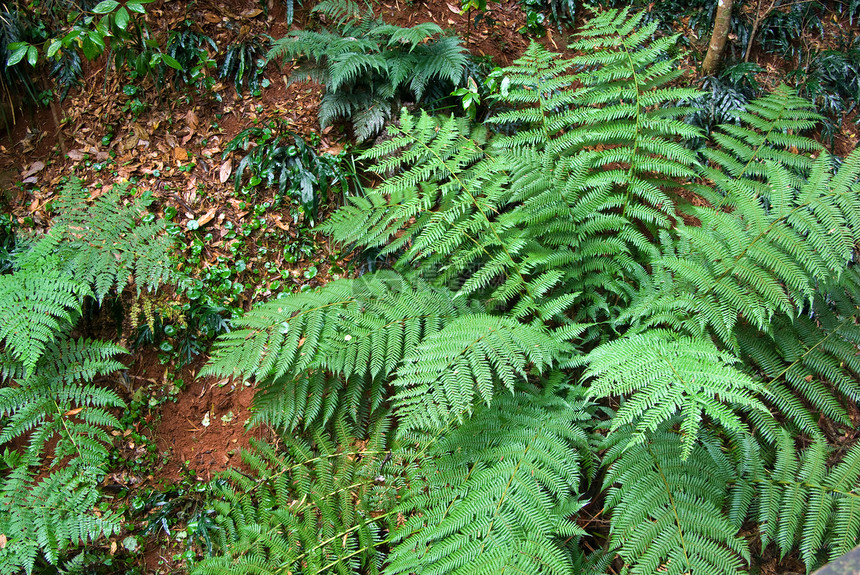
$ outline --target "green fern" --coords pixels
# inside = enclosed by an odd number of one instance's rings
[[[91,293],[87,286],[76,281],[56,268],[48,267],[36,273],[26,269],[12,274],[0,275],[0,314],[4,318],[0,325],[0,335],[8,351],[23,364],[26,375],[31,375],[47,347],[56,340],[58,334],[68,333],[79,317],[84,297]],[[48,259],[47,264],[57,264],[57,259]]]
[[[431,431],[447,427],[453,419],[462,422],[471,414],[477,399],[489,405],[500,385],[512,392],[518,382],[526,379],[528,366],[537,374],[551,365],[554,359],[562,355],[563,346],[543,330],[502,317],[478,314],[459,317],[437,332],[425,338],[404,360],[392,385],[403,389],[393,398],[400,420],[400,429],[407,431],[419,430]]]
[[[735,469],[712,440],[702,441],[685,454],[675,434],[663,431],[651,434],[645,442],[629,446],[623,439],[625,434],[617,434],[622,441],[612,445],[603,462],[610,463],[604,482],[604,488],[609,488],[605,505],[612,512],[611,541],[629,566],[631,575],[643,575],[655,573],[724,575],[742,573],[743,561],[750,562],[750,553],[747,543],[737,535],[738,529],[722,511],[728,496],[728,485],[735,477]]]
[[[428,84],[442,81],[453,88],[462,81],[467,57],[457,37],[438,37],[443,30],[434,23],[421,23],[409,28],[386,24],[375,17],[370,9],[363,15],[354,3],[338,1],[324,1],[314,7],[313,12],[332,18],[336,23],[334,31],[296,31],[276,41],[266,57],[271,61],[299,59],[301,66],[291,77],[291,81],[313,79],[324,84],[326,89],[321,102],[319,116],[321,126],[325,127],[338,120],[349,120],[359,141],[367,140],[378,134],[384,123],[404,98],[417,102],[423,98]]]
[[[114,357],[125,352],[121,346],[71,336],[86,296],[101,300],[109,291],[121,292],[132,279],[140,288],[154,289],[174,277],[169,251],[172,246],[162,221],[144,222],[142,213],[150,201],[148,196],[123,204],[128,185],[117,185],[87,208],[88,194],[78,179],[69,181],[55,204],[61,211],[47,235],[31,241],[15,256],[15,272],[0,276],[0,312],[6,318],[0,330],[4,348],[0,354],[0,445],[19,444],[16,450],[5,449],[4,464],[10,469],[0,477],[0,532],[7,538],[0,552],[0,573],[32,572],[40,554],[52,565],[60,565],[75,547],[119,531],[122,516],[114,511],[98,514],[92,511],[101,497],[99,484],[107,466],[112,439],[108,430],[121,426],[113,412],[125,404],[114,391],[95,384],[93,380],[125,367]],[[52,457],[52,466],[62,463],[62,467],[40,479],[39,472],[45,458]]]
[[[202,373],[255,379],[263,391],[256,400],[260,409],[255,420],[291,429],[302,423],[307,426],[319,417],[326,422],[343,403],[355,419],[379,408],[388,396],[387,382],[401,363],[425,339],[438,332],[461,315],[480,310],[480,306],[461,300],[454,300],[446,290],[428,288],[424,282],[389,273],[376,273],[358,279],[334,281],[318,291],[295,295],[260,305],[233,322],[234,330],[220,338],[213,348],[211,361]]]
[[[847,402],[860,400],[857,315],[860,275],[854,266],[860,233],[860,152],[838,165],[804,134],[817,120],[809,105],[783,87],[751,104],[738,120],[715,131],[711,140],[684,123],[699,92],[684,87],[672,37],[654,37],[655,29],[627,11],[607,11],[585,25],[573,41],[578,56],[567,61],[536,45],[499,76],[498,112],[478,128],[464,119],[403,113],[387,139],[365,152],[381,182],[338,209],[322,229],[385,270],[256,306],[219,342],[205,373],[254,379],[259,387],[257,420],[289,430],[287,459],[266,456],[272,480],[259,483],[235,474],[222,524],[239,551],[206,564],[213,574],[240,564],[247,571],[431,573],[458,572],[595,573],[620,556],[628,573],[741,573],[750,562],[751,528],[786,554],[797,550],[810,568],[856,543],[860,521],[855,505],[859,450],[832,451],[826,442],[852,423]],[[384,27],[349,3],[323,3],[318,10],[356,39],[353,55],[337,34],[307,33],[302,54],[337,68],[310,70],[341,90],[361,78],[390,72],[398,82],[410,80],[411,52],[381,58],[391,47],[428,45],[420,37],[434,29]],[[316,482],[379,457],[354,446],[356,437],[375,438],[381,421],[392,429],[379,468],[398,477],[396,499],[359,520],[330,518],[339,495],[350,491],[361,510],[369,475]],[[580,549],[578,525],[585,492],[610,520],[610,544],[592,556]],[[280,489],[297,513],[240,495],[316,463],[326,471]],[[378,123],[391,113],[372,103],[397,92],[386,79],[377,90],[355,90]],[[352,113],[348,99],[331,97],[327,114]],[[271,56],[295,56],[285,40]],[[272,491],[260,501],[278,501]]]
[[[634,438],[637,443],[648,441],[664,422],[681,415],[680,433],[682,446],[681,459],[688,459],[697,442],[704,414],[730,431],[746,428],[734,409],[757,410],[770,415],[757,396],[765,390],[762,385],[732,366],[739,360],[719,351],[709,340],[686,338],[661,330],[652,330],[599,346],[585,358],[589,366],[584,377],[596,379],[590,385],[589,394],[594,397],[632,394],[621,406],[613,418],[610,433],[630,424],[635,424]]]
[[[555,396],[550,388],[544,393],[519,389],[511,396],[500,397],[489,407],[479,407],[468,422],[447,432],[428,448],[421,463],[421,476],[412,481],[399,509],[410,518],[393,536],[394,547],[388,560],[385,574],[410,573],[434,574],[453,573],[475,574],[508,572],[565,574],[573,572],[570,542],[584,533],[570,518],[584,504],[576,497],[581,492],[582,468],[589,465],[588,441],[584,431],[570,420],[586,418],[582,405],[570,404]]]
[[[37,555],[42,554],[52,564],[57,564],[61,553],[69,548],[119,531],[121,515],[113,511],[100,515],[93,514],[93,508],[100,497],[98,486],[101,474],[105,473],[111,439],[106,429],[121,426],[110,410],[125,406],[115,392],[92,384],[93,377],[114,372],[124,366],[113,358],[126,350],[108,343],[65,339],[50,345],[40,359],[34,373],[19,383],[0,388],[0,445],[26,436],[26,446],[19,451],[4,451],[4,462],[11,470],[0,482],[0,531],[8,537],[8,543],[0,552],[0,573],[32,572]],[[52,440],[56,440],[50,451],[54,464],[62,462],[64,466],[43,479],[37,479],[39,468]],[[4,359],[5,377],[26,373],[24,365],[9,358],[8,354]]]
[[[218,575],[237,572],[267,574],[278,572],[337,573],[381,573],[380,564],[376,549],[384,541],[386,532],[393,524],[392,508],[407,479],[401,475],[401,456],[397,455],[386,461],[385,441],[386,423],[384,418],[365,441],[365,449],[358,449],[342,422],[338,425],[337,442],[319,433],[314,434],[315,447],[299,439],[287,439],[286,454],[281,455],[269,446],[256,442],[254,452],[243,452],[243,461],[253,472],[253,478],[231,469],[225,474],[226,481],[214,483],[216,522],[222,527],[220,549],[223,555],[205,560],[192,572],[196,575]]]
[[[761,527],[762,544],[775,543],[783,556],[799,545],[800,555],[810,572],[826,560],[833,560],[853,549],[860,539],[860,446],[855,445],[845,453],[838,464],[828,467],[828,448],[819,440],[797,455],[793,442],[784,432],[780,437],[774,469],[769,472],[758,471],[759,493],[757,499],[757,518]],[[829,548],[827,555],[822,552]]]
[[[18,461],[7,453],[4,464],[17,467],[0,489],[0,506],[14,510],[0,512],[0,531],[6,538],[6,543],[0,550],[0,572],[4,575],[14,575],[21,572],[32,573],[38,556],[42,553],[50,564],[57,565],[63,552],[75,546],[120,532],[122,515],[112,509],[98,514],[93,511],[99,500],[98,480],[94,478],[91,471],[68,467],[54,472],[32,485],[32,479]]]
[[[164,220],[144,217],[153,198],[147,192],[126,202],[125,198],[131,191],[129,183],[115,184],[110,190],[96,199],[91,207],[86,204],[89,194],[79,179],[73,178],[64,186],[56,205],[60,213],[49,233],[61,238],[59,255],[66,271],[80,283],[91,285],[96,298],[101,302],[106,294],[112,291],[121,292],[133,280],[139,292],[144,289],[154,291],[163,285],[176,282],[176,274],[171,256],[176,241],[167,234]]]

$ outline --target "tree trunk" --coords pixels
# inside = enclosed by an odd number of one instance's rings
[[[714,26],[709,45],[708,51],[702,66],[703,75],[712,75],[716,73],[719,67],[720,63],[731,26],[731,22],[732,0],[718,0]]]

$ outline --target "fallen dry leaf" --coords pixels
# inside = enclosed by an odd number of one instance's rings
[[[217,211],[217,207],[213,207],[205,214],[198,219],[198,225],[203,226],[209,222],[213,219]]]
[[[28,178],[39,172],[45,168],[45,163],[40,161],[32,163],[30,167],[20,176],[23,178]]]
[[[221,184],[225,183],[229,179],[232,169],[232,159],[228,158],[222,165],[220,169],[219,178]]]
[[[192,133],[196,131],[199,124],[199,119],[197,115],[193,109],[187,112],[185,118],[186,123],[188,127]]]
[[[68,150],[67,156],[72,160],[76,162],[82,161],[84,157],[84,152],[78,149]]]
[[[183,148],[178,146],[173,149],[173,153],[174,157],[177,161],[186,161],[188,158],[188,152]]]

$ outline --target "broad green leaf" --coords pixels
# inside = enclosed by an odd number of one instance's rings
[[[51,40],[49,45],[46,51],[46,57],[50,58],[54,57],[62,46],[62,42],[58,39],[55,38]]]
[[[101,52],[94,44],[91,40],[90,35],[83,35],[82,40],[81,47],[85,57],[89,60],[93,60],[98,57]]]
[[[98,47],[99,53],[105,49],[106,47],[103,36],[96,31],[90,31],[87,36],[90,38],[94,45]]]
[[[35,46],[29,46],[27,52],[28,63],[35,68],[38,58],[38,51]]]
[[[115,0],[103,0],[93,8],[93,12],[97,14],[105,14],[109,13],[113,11],[119,6],[119,2]]]
[[[15,65],[20,62],[28,51],[28,45],[25,43],[16,43],[19,44],[24,44],[13,49],[7,61],[7,66],[11,67]],[[11,50],[12,45],[10,45]]]
[[[126,30],[130,19],[129,14],[125,7],[120,7],[115,16],[115,21],[118,28],[122,30]]]
[[[145,14],[145,10],[143,4],[149,3],[154,0],[132,0],[126,4],[126,8],[131,11],[136,13]]]
[[[162,54],[162,60],[170,67],[180,71],[182,70],[182,65],[176,60],[172,57],[166,54]]]

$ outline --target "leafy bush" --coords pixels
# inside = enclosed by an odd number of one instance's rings
[[[209,69],[215,67],[216,63],[212,57],[218,50],[215,42],[194,27],[192,22],[184,21],[185,28],[181,30],[171,30],[166,45],[166,53],[180,65],[181,70],[177,71],[177,75],[186,85],[193,86],[201,93],[208,93],[214,85],[214,79],[209,74]]]
[[[508,108],[485,122],[513,129],[494,136],[469,120],[404,113],[388,139],[366,152],[382,182],[337,211],[323,227],[337,242],[390,257],[391,268],[258,305],[235,323],[237,329],[219,339],[205,373],[254,379],[260,387],[258,419],[285,431],[288,453],[258,456],[257,479],[230,474],[231,487],[218,493],[219,522],[225,527],[222,554],[202,564],[197,573],[227,573],[237,562],[259,570],[413,573],[605,573],[617,557],[627,573],[739,574],[752,562],[751,526],[782,555],[796,551],[809,569],[854,547],[860,534],[860,448],[834,445],[852,425],[845,405],[860,399],[857,314],[860,276],[853,265],[860,233],[860,152],[852,153],[838,168],[820,144],[804,136],[820,120],[810,104],[784,86],[751,102],[708,136],[683,121],[701,92],[680,86],[672,37],[653,38],[657,25],[625,11],[607,11],[586,24],[570,48],[581,55],[566,60],[536,44],[503,73],[507,89],[496,97]],[[610,523],[609,542],[594,554],[587,554],[578,520],[586,495]],[[395,490],[394,500],[366,506],[362,498],[375,488]],[[706,143],[699,153],[684,146],[698,138]],[[699,207],[680,201],[695,194]],[[361,503],[344,511],[344,498]]]
[[[363,15],[354,3],[337,0],[327,0],[314,7],[313,13],[334,21],[334,30],[310,31],[296,31],[275,42],[267,57],[270,61],[299,59],[300,67],[291,77],[292,82],[309,79],[325,85],[325,92],[320,106],[319,119],[323,128],[338,120],[347,120],[352,124],[356,137],[362,141],[374,137],[397,108],[404,102],[420,102],[434,86],[441,94],[448,95],[462,80],[467,57],[457,37],[436,37],[443,32],[436,24],[426,23],[407,28],[386,24],[369,10]]]
[[[742,62],[724,68],[717,76],[707,76],[701,80],[701,87],[706,93],[695,101],[695,110],[688,118],[689,122],[709,134],[712,128],[720,124],[735,121],[738,112],[744,110],[747,104],[760,93],[760,88],[754,74],[764,71],[755,63]]]
[[[809,54],[806,65],[794,74],[799,82],[801,93],[815,103],[818,110],[824,115],[825,119],[822,123],[822,135],[833,145],[836,134],[840,132],[844,116],[854,110],[860,97],[860,49],[852,44],[841,50],[826,50]]]
[[[338,183],[345,192],[347,184],[346,177],[339,168],[337,157],[328,154],[318,155],[304,140],[301,136],[270,122],[269,126],[246,128],[225,146],[224,157],[240,149],[250,150],[239,162],[234,175],[234,185],[237,192],[245,185],[251,190],[262,184],[268,187],[278,187],[273,208],[277,208],[284,196],[298,200],[311,221],[315,221],[322,193],[327,194]],[[245,184],[247,171],[250,175]]]

